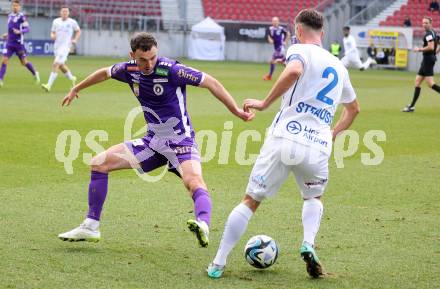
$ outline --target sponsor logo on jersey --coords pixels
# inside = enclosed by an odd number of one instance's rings
[[[116,64],[112,67],[111,72],[111,74],[114,75],[119,72],[119,71],[124,69],[124,64],[122,63],[118,63],[120,64]]]
[[[153,86],[153,90],[155,94],[159,96],[163,94],[164,90],[163,86],[160,84],[156,84]]]
[[[328,179],[326,177],[325,179],[313,180],[308,181],[304,182],[304,185],[308,188],[310,188],[323,185],[327,183]]]
[[[167,83],[168,81],[168,79],[166,78],[159,78],[157,79],[153,79],[153,83]]]
[[[197,82],[198,81],[198,77],[193,75],[192,74],[187,72],[183,69],[179,69],[178,73],[177,74],[179,78],[184,78],[194,82]]]
[[[258,187],[266,189],[265,188],[267,187],[266,182],[266,177],[262,175],[254,175],[251,177],[251,181],[257,185]]]
[[[162,76],[168,76],[169,72],[169,69],[165,68],[157,67],[156,70],[156,74]]]
[[[333,114],[329,111],[323,108],[319,108],[309,104],[303,102],[299,102],[296,108],[296,112],[301,113],[307,113],[311,114],[315,116],[326,123],[326,124],[330,125],[333,119]]]
[[[317,143],[322,146],[327,147],[328,147],[328,142],[319,137],[319,131],[315,129],[310,128],[306,126],[305,125],[302,136],[310,142]]]
[[[133,79],[133,81],[135,81],[139,82],[140,76],[140,75],[136,73],[132,73],[130,74]]]
[[[290,121],[286,126],[287,131],[290,133],[295,135],[300,133],[302,131],[302,127],[300,123],[296,121]]]

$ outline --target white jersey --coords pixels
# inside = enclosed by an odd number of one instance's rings
[[[294,60],[298,60],[302,63],[304,68],[301,76],[289,90],[284,94],[281,106],[281,109],[275,117],[269,133],[275,136],[286,138],[305,145],[312,148],[318,149],[328,155],[331,155],[332,140],[331,125],[338,103],[349,103],[355,100],[356,96],[350,81],[347,69],[343,65],[339,59],[326,50],[317,45],[307,44],[297,44],[291,46],[288,50],[286,57],[286,64]]]
[[[69,18],[63,21],[61,17],[60,17],[53,20],[51,31],[56,33],[56,37],[54,45],[54,50],[63,49],[70,49],[72,39],[74,32],[80,29],[78,24],[76,20]]]
[[[346,56],[351,55],[358,57],[358,52],[356,43],[355,39],[352,35],[348,35],[348,36],[343,38],[344,52]]]

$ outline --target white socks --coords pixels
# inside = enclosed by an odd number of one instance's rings
[[[304,232],[304,241],[310,244],[314,246],[315,238],[318,232],[323,211],[323,205],[321,201],[315,198],[304,201],[302,213],[302,220]]]
[[[228,218],[225,225],[225,229],[221,240],[220,245],[213,263],[217,265],[223,266],[226,264],[226,260],[229,254],[239,240],[247,229],[248,223],[253,214],[252,209],[241,203],[233,209]]]
[[[57,73],[51,72],[49,79],[47,85],[48,83],[49,88],[50,87],[52,86],[54,82],[57,77]]]
[[[73,78],[73,76],[70,70],[68,70],[65,74],[66,77],[70,80],[74,79]]]
[[[99,227],[100,222],[96,220],[90,218],[86,218],[83,223],[84,224],[89,228],[96,231]]]

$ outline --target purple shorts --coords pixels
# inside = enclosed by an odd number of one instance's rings
[[[3,56],[9,58],[15,53],[20,59],[22,59],[26,57],[26,50],[23,44],[13,44],[7,43],[5,48],[3,50]]]
[[[283,61],[285,61],[285,56],[283,50],[283,49],[279,48],[281,49],[276,49],[273,54],[272,56],[272,60],[281,59]]]
[[[139,162],[143,172],[146,173],[168,164],[168,170],[176,174],[180,177],[180,175],[177,170],[181,163],[188,160],[194,160],[201,161],[195,140],[191,138],[185,138],[177,144],[168,142],[155,137],[148,135],[140,139],[131,140],[124,143],[127,147],[134,155]]]

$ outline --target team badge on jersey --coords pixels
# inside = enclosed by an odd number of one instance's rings
[[[154,93],[158,96],[162,95],[164,91],[164,89],[162,85],[157,83],[157,84],[154,85],[153,88]]]
[[[139,97],[139,83],[133,82],[133,91],[136,97]]]

